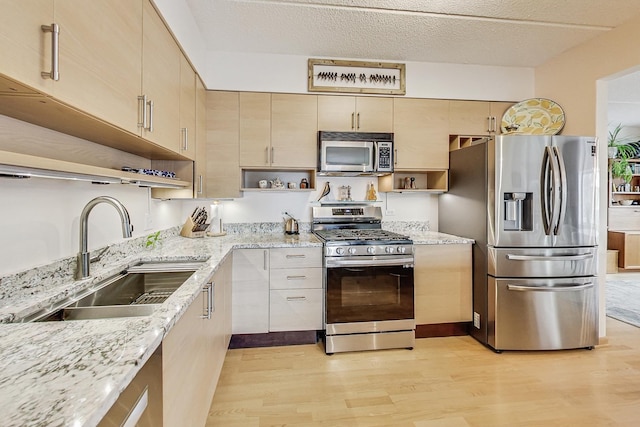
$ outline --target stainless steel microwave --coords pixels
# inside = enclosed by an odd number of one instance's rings
[[[393,133],[336,132],[326,131],[318,131],[318,175],[347,176],[358,176],[385,175],[393,172],[393,157],[394,153],[393,144]]]

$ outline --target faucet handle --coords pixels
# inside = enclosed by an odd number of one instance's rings
[[[108,246],[104,248],[96,255],[91,257],[89,261],[91,263],[99,261],[109,248]]]

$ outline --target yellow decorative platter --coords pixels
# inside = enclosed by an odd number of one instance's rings
[[[556,103],[551,100],[543,98],[532,98],[520,102],[512,106],[504,113],[501,123],[501,130],[503,134],[540,135],[554,135],[559,133],[565,124],[565,117],[563,109]]]

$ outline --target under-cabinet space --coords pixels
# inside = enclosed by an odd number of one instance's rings
[[[380,192],[424,192],[441,193],[448,190],[448,174],[447,170],[434,170],[432,171],[408,171],[396,172],[392,174],[380,177],[378,180],[378,187]]]

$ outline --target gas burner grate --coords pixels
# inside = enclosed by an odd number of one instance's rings
[[[315,232],[322,238],[327,241],[343,241],[356,240],[379,241],[409,240],[408,236],[379,229],[337,229],[335,230],[320,230]]]

